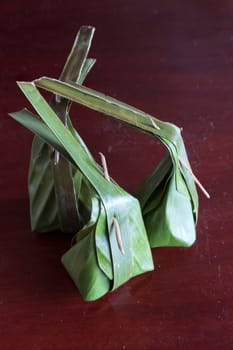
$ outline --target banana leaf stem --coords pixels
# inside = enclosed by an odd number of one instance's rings
[[[114,216],[113,221],[113,225],[116,237],[116,242],[117,240],[118,247],[122,254],[125,255],[125,253],[122,241],[121,233],[118,221],[116,216]],[[104,173],[104,176],[107,181],[110,181],[110,178],[107,165],[106,159],[103,153],[99,152],[100,158],[101,156],[101,161]]]
[[[160,130],[160,128],[151,117],[151,122],[154,128],[158,130]]]
[[[108,170],[105,155],[104,157],[103,153],[99,152],[100,158],[101,156],[101,161],[104,173],[104,176],[107,181],[110,181],[110,178]]]
[[[210,197],[209,193],[208,193],[204,187],[200,182],[193,172],[190,168],[180,156],[179,155],[179,160],[182,165],[187,169],[193,178],[197,185],[207,198],[209,199]]]
[[[119,225],[118,221],[116,217],[116,215],[113,219],[113,224],[115,232],[117,242],[119,249],[124,256],[125,254],[125,253],[122,241],[120,228]]]

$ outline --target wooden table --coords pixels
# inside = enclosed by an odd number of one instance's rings
[[[207,349],[233,349],[233,234],[232,229],[233,127],[233,1],[131,1],[127,0],[109,1],[54,1],[42,0],[38,2],[20,1],[2,2],[0,16],[0,58],[1,148],[0,203],[1,225],[0,264],[0,345],[2,350],[136,349],[140,350]],[[28,105],[15,83],[16,79],[29,81],[44,74],[55,78],[60,72],[77,31],[82,24],[91,24],[97,28],[90,56],[97,58],[96,66],[87,79],[86,85],[118,98],[165,120],[170,121],[184,128],[183,134],[194,171],[211,194],[210,201],[200,194],[200,211],[196,242],[191,249],[172,248],[153,249],[156,270],[132,280],[114,292],[95,302],[85,303],[60,263],[60,256],[69,248],[71,238],[62,233],[37,235],[30,232],[27,186],[27,173],[32,135],[8,117],[7,113]],[[130,192],[157,163],[164,149],[151,138],[115,121],[76,105],[72,110],[73,121],[97,158],[99,150],[106,155],[111,175]],[[91,125],[91,131],[86,130]]]

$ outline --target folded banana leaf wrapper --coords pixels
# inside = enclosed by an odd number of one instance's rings
[[[133,107],[81,85],[95,62],[87,57],[94,31],[93,27],[84,26],[80,29],[73,47],[62,72],[59,80],[44,77],[30,82],[19,82],[19,86],[36,111],[37,116],[25,109],[9,115],[36,134],[32,147],[29,174],[29,191],[31,222],[32,230],[39,232],[47,232],[59,229],[65,232],[75,232],[71,248],[62,256],[62,262],[85,300],[95,300],[137,275],[153,269],[153,264],[150,247],[167,246],[190,246],[195,240],[195,230],[198,208],[198,199],[193,175],[179,128],[172,124],[163,122]],[[137,199],[125,191],[111,179],[103,168],[96,163],[90,152],[71,122],[69,112],[72,101],[83,105],[128,124],[159,139],[166,147],[168,151],[160,163],[135,191]],[[49,105],[37,88],[44,89],[53,93]]]

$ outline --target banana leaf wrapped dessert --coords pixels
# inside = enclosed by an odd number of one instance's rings
[[[30,82],[18,82],[19,87],[37,112],[37,116],[26,109],[9,115],[37,135],[33,139],[29,172],[29,190],[31,225],[33,231],[46,232],[57,230],[74,233],[71,247],[62,257],[62,262],[85,300],[94,300],[115,289],[131,278],[154,268],[150,247],[167,246],[190,246],[196,239],[195,227],[198,211],[198,198],[195,181],[200,185],[191,170],[180,129],[173,124],[163,122],[135,108],[82,85],[82,84],[96,60],[87,58],[95,28],[88,26],[82,26],[61,74],[59,80],[43,77]],[[96,162],[82,139],[73,126],[69,114],[72,101],[78,103],[128,124],[160,140],[167,147],[167,152],[160,163],[135,191],[135,197],[123,190],[108,174],[105,157],[101,154],[102,167]],[[53,93],[49,105],[40,93],[39,87]]]

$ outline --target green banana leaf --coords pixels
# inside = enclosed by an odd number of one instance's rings
[[[32,145],[28,182],[30,209],[31,227],[33,231],[42,232],[46,232],[59,229],[64,232],[75,232],[81,225],[81,217],[78,208],[76,195],[73,182],[73,173],[75,168],[77,172],[77,167],[71,168],[70,162],[63,157],[59,157],[59,152],[54,151],[50,146],[41,139],[35,136]],[[92,27],[82,26],[77,35],[73,46],[59,79],[66,81],[78,81],[81,85],[96,60],[86,58],[89,50],[94,31]],[[50,102],[51,106],[65,124],[72,131],[72,124],[67,122],[68,118],[68,112],[71,104],[69,100],[63,100],[61,104],[58,96],[53,95]]]
[[[137,190],[136,196],[141,200],[142,211],[145,225],[149,233],[148,236],[151,247],[168,246],[189,246],[193,244],[196,239],[194,218],[189,194],[181,173],[177,168],[172,165],[171,157],[167,153],[156,168],[140,186]],[[183,184],[183,190],[177,192],[176,183],[179,182],[179,189]]]
[[[142,217],[139,203],[137,199],[127,193],[114,182],[105,179],[103,171],[90,155],[81,141],[80,143],[76,132],[71,132],[62,122],[40,94],[34,83],[19,83],[20,88],[36,110],[42,121],[31,115],[31,122],[28,121],[29,115],[26,110],[10,115],[34,132],[47,143],[78,168],[83,177],[80,181],[80,175],[74,177],[74,185],[78,187],[77,191],[80,195],[80,199],[87,212],[86,216],[88,220],[82,229],[76,235],[71,249],[63,255],[62,262],[83,296],[87,300],[95,300],[111,290],[115,289],[134,276],[153,269],[153,262],[145,228]],[[123,251],[120,247],[117,232],[121,237]],[[80,182],[84,182],[80,191]],[[119,229],[116,233],[116,224]]]
[[[133,107],[86,87],[71,83],[66,83],[50,78],[44,77],[34,81],[36,86],[60,95],[73,101],[84,105],[92,109],[118,119],[139,129],[159,139],[167,148],[169,152],[159,169],[154,171],[144,183],[139,188],[135,193],[141,203],[147,231],[151,247],[173,245],[190,246],[195,240],[195,226],[197,221],[198,207],[198,197],[195,184],[194,179],[188,159],[180,129],[174,125],[170,123],[163,122]],[[162,165],[169,169],[164,172]],[[156,222],[159,218],[160,222]]]

